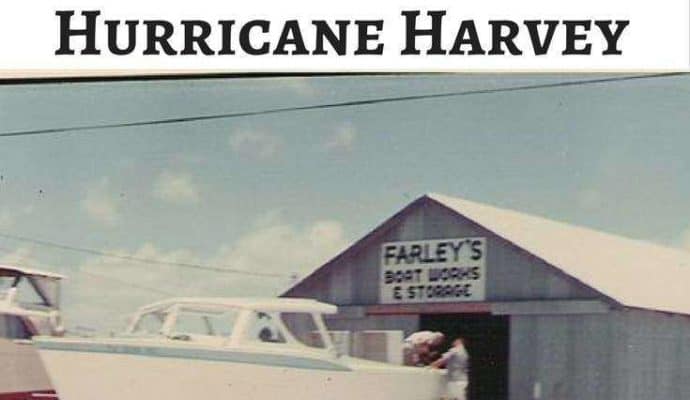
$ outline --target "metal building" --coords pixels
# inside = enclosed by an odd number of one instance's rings
[[[430,194],[417,199],[286,292],[284,296],[317,298],[341,306],[338,314],[327,322],[331,330],[404,330],[406,334],[423,329],[441,330],[451,337],[464,336],[471,357],[469,399],[556,399],[609,400],[690,399],[690,253],[452,197]]]

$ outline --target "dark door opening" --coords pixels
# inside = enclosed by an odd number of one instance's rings
[[[494,316],[490,314],[422,314],[420,318],[420,330],[442,331],[447,337],[443,349],[447,348],[452,340],[458,336],[463,338],[470,357],[469,370],[469,385],[467,390],[468,400],[508,400],[508,368],[509,346],[509,320],[507,316]]]

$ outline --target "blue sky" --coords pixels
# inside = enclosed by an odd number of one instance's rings
[[[0,139],[0,232],[137,256],[291,274],[304,275],[415,198],[430,191],[462,197],[671,246],[690,248],[690,134],[690,75],[656,79],[291,113],[227,120]],[[587,75],[436,75],[432,76],[236,79],[22,85],[0,87],[0,131],[6,131],[211,114],[378,97],[502,87],[592,78]],[[133,263],[0,239],[0,260],[58,271],[68,275],[63,302],[71,325],[111,328],[120,324],[118,318],[143,303],[159,299],[162,294],[122,283],[130,283],[180,295],[273,295],[285,287],[290,279],[247,277]]]

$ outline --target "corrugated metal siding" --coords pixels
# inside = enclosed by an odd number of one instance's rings
[[[611,400],[611,355],[610,351],[612,324],[608,314],[593,315],[553,316],[511,316],[510,379],[510,399],[535,399],[535,385],[540,386],[540,399],[579,400]]]
[[[621,367],[621,377],[626,399],[661,399],[678,400],[690,398],[690,317],[639,310],[628,310],[622,313],[623,317],[619,319],[620,329],[625,332],[624,339],[626,346],[623,358],[625,362]]]
[[[585,400],[589,399],[614,400],[642,400],[657,399],[680,400],[690,398],[690,321],[689,317],[637,310],[617,310],[607,314],[560,316],[511,316],[510,382],[510,399],[534,399],[534,383],[541,384],[541,399]]]

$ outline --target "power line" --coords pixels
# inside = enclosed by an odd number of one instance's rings
[[[77,273],[86,275],[95,278],[113,282],[125,286],[166,296],[173,297],[178,295],[171,292],[134,283],[103,275],[85,271],[81,268]]]
[[[90,272],[80,269],[78,273],[94,278],[113,282],[125,286],[145,291],[172,297],[176,294],[159,289],[149,287],[122,280],[108,276]],[[16,257],[19,262],[33,266],[34,265],[40,268],[47,268],[43,263],[38,261],[35,259],[23,256]],[[13,251],[6,248],[0,247],[0,251],[10,255]]]
[[[669,77],[688,74],[687,72],[677,72],[673,73],[664,73],[602,78],[540,84],[524,85],[509,87],[428,94],[388,97],[298,106],[271,108],[262,110],[217,114],[203,115],[114,123],[77,125],[65,127],[4,132],[0,136],[5,137],[53,134],[91,130],[111,129],[155,125],[177,124],[213,120],[238,118],[313,110],[363,106],[387,103],[414,101],[433,99],[523,91],[602,84],[626,81]]]
[[[173,262],[150,258],[143,258],[106,252],[88,248],[72,246],[54,242],[37,239],[4,233],[0,233],[0,237],[59,249],[112,258],[148,264],[159,265],[165,265],[197,269],[202,270],[225,273],[238,274],[261,277],[284,278],[289,278],[290,274],[285,274],[245,270],[226,267],[209,266],[209,265],[191,263]]]

